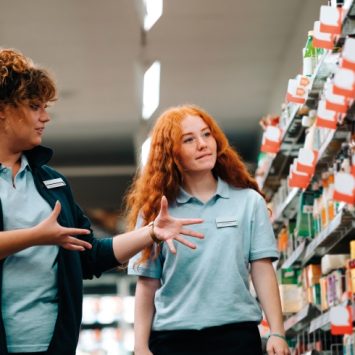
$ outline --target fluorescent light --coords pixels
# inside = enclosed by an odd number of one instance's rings
[[[142,116],[145,120],[149,119],[157,108],[159,104],[160,88],[160,61],[155,61],[146,71],[144,74],[143,83],[143,99],[142,112]]]
[[[145,31],[149,31],[161,16],[163,11],[163,0],[143,0],[144,10],[145,8],[144,21],[144,29]]]
[[[150,137],[145,140],[146,141],[142,144],[141,153],[141,166],[143,167],[145,166],[147,162],[150,149],[151,139]]]

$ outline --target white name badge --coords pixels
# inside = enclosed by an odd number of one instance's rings
[[[52,179],[43,181],[43,182],[47,188],[48,189],[56,188],[58,187],[65,186],[66,184],[62,178],[55,178],[57,179]]]
[[[216,224],[217,228],[230,227],[236,227],[238,226],[238,222],[236,218],[234,217],[217,217],[216,220]]]

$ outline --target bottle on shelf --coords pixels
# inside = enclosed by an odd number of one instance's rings
[[[313,31],[309,31],[308,34],[307,41],[305,46],[303,49],[303,75],[308,76],[312,76],[313,73],[317,62],[317,52],[315,48],[313,46]]]

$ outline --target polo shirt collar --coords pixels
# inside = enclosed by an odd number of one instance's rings
[[[229,188],[228,184],[218,177],[217,182],[217,187],[216,192],[213,197],[218,196],[222,198],[229,198],[230,196]],[[183,204],[188,202],[195,197],[193,196],[188,193],[180,186],[179,193],[176,199],[177,203]]]
[[[24,154],[21,155],[21,160],[20,167],[18,171],[19,173],[23,171],[27,168],[27,169],[31,170],[28,160]],[[2,172],[4,170],[8,169],[8,168],[0,163],[0,172]]]
[[[23,154],[22,153],[21,160],[21,165],[19,171],[20,172],[24,171],[26,168],[30,170],[31,170],[27,157]]]

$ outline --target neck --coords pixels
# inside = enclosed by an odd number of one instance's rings
[[[0,141],[0,163],[5,166],[11,168],[13,168],[20,164],[20,160],[22,153],[21,151],[14,150],[9,147],[9,146],[5,144],[1,144],[5,142],[4,141],[5,140]]]
[[[183,178],[183,183],[182,185],[185,191],[199,199],[204,202],[208,201],[215,193],[217,188],[217,181],[214,177],[211,171],[197,174],[185,174]]]

